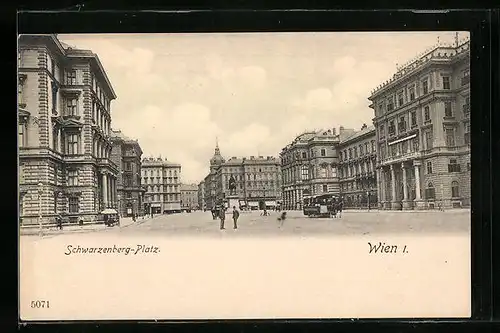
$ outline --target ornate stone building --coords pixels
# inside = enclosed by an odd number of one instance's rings
[[[339,165],[340,191],[344,201],[344,208],[378,208],[377,197],[376,157],[375,128],[372,126],[363,125],[360,131],[346,130],[341,127],[339,135],[340,137],[340,142],[338,146],[339,152]]]
[[[111,101],[115,99],[116,95],[97,55],[91,51],[72,48],[60,42],[56,35],[20,35],[18,54],[18,121],[19,173],[19,204],[21,224],[29,224],[38,223],[40,216],[43,224],[54,222],[56,214],[65,215],[70,223],[83,222],[94,222],[100,219],[99,212],[105,208],[114,206],[116,202],[116,181],[118,173],[117,165],[110,159],[111,149],[110,131],[111,125]]]
[[[265,206],[268,207],[274,207],[281,202],[281,180],[280,161],[277,157],[268,156],[232,157],[227,161],[221,156],[218,144],[216,144],[214,155],[210,161],[210,172],[204,179],[204,185],[205,201],[207,209],[211,209],[214,205],[230,196],[238,197],[240,208],[261,209]],[[231,190],[231,184],[235,186]]]
[[[144,213],[144,207],[143,203],[145,190],[141,185],[141,164],[142,150],[137,140],[133,140],[127,137],[120,131],[116,130],[112,130],[112,134],[111,138],[112,144],[111,158],[116,165],[118,165],[119,171],[117,178],[117,208],[121,216],[130,216],[137,215],[142,216]]]
[[[198,205],[199,209],[204,209],[206,208],[205,195],[205,183],[206,182],[202,181],[198,184]]]
[[[181,212],[181,165],[167,160],[160,157],[156,158],[149,157],[142,160],[141,168],[142,174],[142,185],[146,190],[145,197],[145,201],[148,205],[154,214],[169,213],[174,213]]]
[[[443,207],[458,207],[470,205],[470,98],[469,77],[470,44],[467,39],[452,45],[438,45],[430,49],[414,60],[400,67],[391,79],[374,90],[370,96],[371,106],[375,112],[374,125],[376,129],[376,140],[378,154],[377,165],[379,184],[379,206],[384,209],[419,209]]]
[[[340,194],[339,177],[337,170],[339,163],[338,153],[339,137],[333,128],[328,130],[314,131],[304,133],[295,138],[290,144],[283,148],[280,154],[281,162],[283,202],[284,208],[288,210],[295,209],[302,209],[303,196],[324,193]]]

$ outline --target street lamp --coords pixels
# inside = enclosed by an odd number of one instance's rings
[[[38,183],[38,190],[39,208],[39,234],[40,238],[43,234],[42,225],[42,201],[43,187],[43,183],[39,182],[41,183]]]

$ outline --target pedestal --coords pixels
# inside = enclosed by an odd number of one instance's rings
[[[390,210],[391,208],[391,202],[384,202],[384,210]]]
[[[418,210],[422,210],[425,209],[425,202],[422,200],[414,200],[414,209]]]
[[[406,200],[402,202],[402,209],[405,210],[412,210],[413,208],[412,201]]]
[[[378,205],[378,209],[380,210],[384,210],[385,205],[384,207],[385,202],[379,202]]]

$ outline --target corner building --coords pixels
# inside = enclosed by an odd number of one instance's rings
[[[380,209],[404,210],[413,209],[431,209],[439,207],[461,207],[470,206],[470,112],[469,77],[470,42],[465,40],[453,45],[438,45],[414,60],[401,67],[393,77],[373,91],[369,99],[375,112],[374,125],[376,129],[377,157],[377,176],[379,180],[378,199]]]
[[[293,140],[290,144],[283,148],[280,154],[281,162],[281,168],[283,183],[282,188],[284,209],[291,210],[302,209],[303,196],[327,193],[340,194],[339,177],[338,172],[339,160],[338,153],[339,137],[336,133],[335,129],[329,129],[331,130],[307,132],[300,135]]]
[[[360,131],[346,130],[341,126],[339,135],[340,141],[338,146],[339,152],[339,165],[340,187],[341,196],[344,198],[344,208],[378,208],[378,200],[376,171],[377,159],[375,139],[375,128],[372,126],[363,125]]]
[[[117,204],[116,208],[121,216],[130,216],[137,215],[141,216],[145,213],[143,204],[145,191],[141,185],[141,164],[142,150],[137,140],[133,140],[127,137],[120,131],[116,130],[112,130],[112,134],[111,138],[112,144],[111,158],[118,167],[119,170],[117,178]]]
[[[18,41],[18,137],[19,159],[19,209],[21,225],[37,223],[40,215],[43,224],[55,223],[56,214],[62,214],[69,223],[100,221],[100,211],[116,205],[116,181],[119,167],[110,159],[111,149],[110,131],[111,125],[111,101],[115,99],[116,95],[97,55],[91,51],[72,48],[60,42],[56,35],[20,35]]]

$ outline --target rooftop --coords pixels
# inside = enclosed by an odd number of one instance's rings
[[[364,127],[364,128],[349,135],[344,138],[341,138],[340,143],[343,144],[347,143],[361,137],[362,136],[371,132],[375,132],[375,128],[372,124],[371,126]]]
[[[391,79],[384,82],[371,91],[371,95],[373,96],[388,86],[402,78],[406,77],[415,72],[431,60],[441,61],[446,60],[450,60],[461,54],[468,52],[470,48],[470,39],[467,37],[456,41],[455,45],[438,43],[420,53],[415,57],[401,66],[397,66],[397,70]]]

